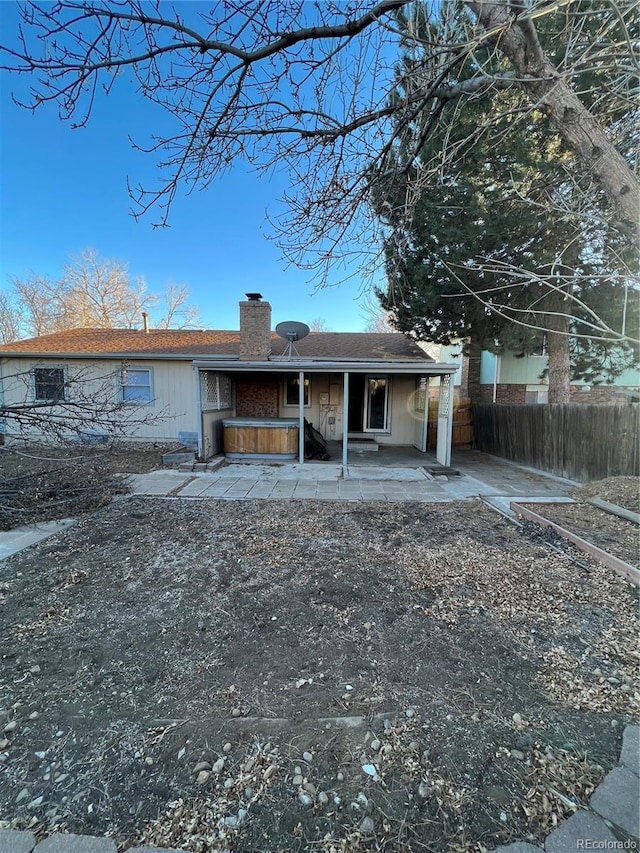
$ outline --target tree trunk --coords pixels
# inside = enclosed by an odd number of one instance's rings
[[[547,316],[546,322],[548,330],[548,376],[549,382],[548,403],[570,403],[570,379],[571,373],[569,339],[569,319],[565,316],[554,315]]]
[[[533,21],[526,17],[524,7],[480,0],[471,0],[469,6],[485,30],[497,32],[493,40],[498,48],[512,63],[518,75],[524,78],[523,86],[547,113],[567,147],[575,153],[593,175],[623,220],[627,232],[637,235],[640,221],[640,186],[631,168],[609,139],[601,126],[545,56],[539,43]],[[518,18],[513,17],[512,10],[522,11]]]
[[[481,345],[473,338],[470,338],[468,346],[468,371],[467,376],[468,394],[471,404],[480,404],[483,402],[481,396],[480,372],[482,349]]]

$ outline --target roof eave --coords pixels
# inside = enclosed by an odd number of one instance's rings
[[[387,374],[428,375],[442,375],[455,373],[458,369],[459,365],[417,360],[413,361],[360,361],[346,360],[321,362],[296,360],[292,361],[238,361],[227,364],[215,364],[216,369],[224,369],[230,372],[284,372],[289,373],[301,371],[308,373],[367,373],[382,372]],[[194,368],[205,369],[215,366],[207,359],[195,359],[193,363]]]
[[[184,353],[160,353],[152,351],[119,352],[81,352],[77,353],[59,352],[15,351],[8,352],[0,350],[0,358],[9,357],[65,359],[111,359],[176,360],[192,362],[194,358],[201,359],[231,361],[240,359],[238,355],[228,354]]]

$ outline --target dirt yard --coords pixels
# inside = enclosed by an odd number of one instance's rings
[[[551,827],[587,798],[603,774],[617,762],[623,726],[639,709],[637,593],[627,582],[570,550],[552,551],[543,536],[519,529],[478,502],[438,505],[256,501],[235,502],[123,498],[82,519],[78,526],[0,564],[0,826],[31,827],[41,836],[58,829],[114,836],[124,851],[136,840],[200,851],[482,851],[516,839],[540,842]]]
[[[129,491],[120,473],[143,473],[161,466],[163,449],[147,445],[127,446],[112,444],[107,447],[79,445],[65,447],[29,445],[11,447],[0,447],[0,530],[8,530],[24,524],[79,515],[107,504],[114,496]]]

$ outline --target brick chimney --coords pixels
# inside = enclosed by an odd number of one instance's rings
[[[240,316],[240,345],[239,354],[240,360],[251,361],[267,361],[271,352],[271,304],[262,301],[262,295],[258,293],[246,293],[247,301],[239,302]]]

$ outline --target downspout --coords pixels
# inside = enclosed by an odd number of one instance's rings
[[[494,377],[493,386],[492,403],[496,404],[497,398],[497,386],[499,382],[500,365],[500,361],[501,357],[499,353],[495,355],[495,360]]]
[[[347,470],[348,460],[348,421],[349,399],[349,373],[345,371],[343,375],[343,439],[342,456],[343,478],[347,478],[348,474]]]
[[[304,426],[305,428],[304,419],[304,371],[299,371],[299,463],[304,465],[304,449],[305,443]]]
[[[203,416],[201,402],[201,393],[200,370],[197,366],[194,368],[196,380],[196,401],[198,417],[197,418],[197,437],[198,457],[201,461],[204,459],[203,424]]]

